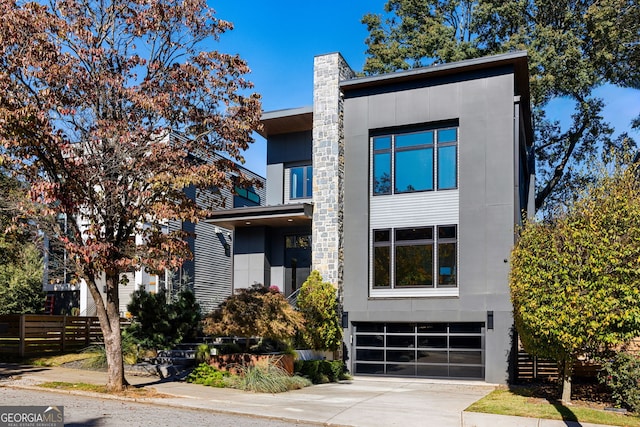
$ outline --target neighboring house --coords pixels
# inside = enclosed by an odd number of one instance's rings
[[[255,283],[281,286],[287,296],[300,286],[311,269],[319,270],[324,279],[336,285],[343,310],[345,357],[353,374],[478,379],[494,383],[507,382],[514,345],[512,341],[513,318],[508,285],[509,257],[523,213],[533,211],[533,145],[526,52],[512,53],[376,76],[357,78],[338,52],[314,58],[314,107],[264,113],[262,134],[267,140],[267,206],[219,211],[207,222],[234,230],[234,288],[245,287]]]
[[[233,243],[232,230],[202,221],[196,224],[188,222],[170,221],[165,226],[167,232],[181,229],[196,237],[187,239],[194,259],[185,262],[178,271],[166,271],[162,274],[154,274],[141,270],[125,273],[129,283],[119,286],[120,314],[125,317],[132,293],[140,288],[155,294],[163,289],[173,294],[185,286],[193,290],[203,314],[210,312],[232,293],[232,265]],[[71,314],[70,307],[78,307],[80,315],[93,316],[96,311],[95,303],[84,281],[76,282],[67,270],[65,250],[51,245],[45,255],[45,266],[44,289],[48,295],[47,301],[48,307],[53,307],[52,314],[60,314],[62,308],[65,314]],[[201,206],[218,206],[222,209],[264,205],[265,199],[264,178],[241,166],[237,167],[250,179],[257,180],[262,186],[247,188],[197,190],[191,187],[184,190],[190,198],[196,198]],[[184,138],[178,134],[172,134],[172,138],[177,139]],[[106,294],[102,287],[103,298]],[[63,223],[61,229],[66,229]]]

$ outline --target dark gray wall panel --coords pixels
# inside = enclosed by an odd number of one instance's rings
[[[280,163],[303,162],[310,162],[312,157],[311,149],[312,149],[312,131],[299,132],[271,136],[268,138],[267,163],[268,165]]]

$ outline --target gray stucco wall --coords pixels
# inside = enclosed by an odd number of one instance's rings
[[[494,329],[486,332],[486,382],[503,383],[507,380],[507,359],[511,348],[510,331],[512,323],[508,285],[509,257],[514,240],[514,212],[520,210],[514,197],[515,176],[513,122],[514,75],[502,72],[473,79],[450,80],[441,84],[427,84],[422,87],[371,95],[346,93],[344,120],[345,125],[344,232],[344,310],[348,312],[349,321],[487,322],[487,311],[494,311]],[[369,131],[375,129],[448,120],[459,120],[459,277],[459,297],[369,298]],[[349,349],[351,328],[345,333],[345,343]]]

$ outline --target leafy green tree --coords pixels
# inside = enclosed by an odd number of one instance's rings
[[[8,243],[5,236],[0,236],[0,253],[8,249],[12,252],[11,257],[5,257],[0,266],[0,314],[35,314],[40,313],[44,310],[45,295],[43,291],[43,264],[40,252],[34,243],[29,243],[18,245]]]
[[[313,350],[338,350],[342,342],[342,329],[338,313],[338,305],[336,289],[330,282],[323,282],[321,274],[314,270],[303,284],[297,298],[297,306],[305,320],[305,327],[302,334],[304,340]]]
[[[203,329],[204,334],[218,336],[259,337],[282,341],[288,341],[304,326],[304,320],[302,314],[294,309],[283,295],[276,288],[267,288],[259,283],[249,288],[240,289],[226,299],[218,308],[204,318]],[[246,340],[246,350],[249,350],[250,341]]]
[[[553,220],[526,222],[511,257],[510,285],[516,328],[526,351],[531,354],[556,359],[561,370],[562,400],[568,402],[571,398],[571,373],[578,356],[596,356],[601,352],[623,343],[640,334],[640,199],[637,163],[626,166],[618,165],[612,174],[599,173],[597,183],[592,185],[570,206]]]
[[[152,349],[167,349],[183,341],[196,338],[198,329],[201,319],[201,314],[199,305],[196,301],[194,293],[188,289],[183,289],[167,303],[167,293],[163,290],[157,293],[149,293],[144,290],[136,290],[132,295],[131,301],[127,306],[128,311],[132,314],[133,320],[127,331],[142,347]]]
[[[594,178],[583,173],[582,166],[598,158],[613,147],[621,149],[629,145],[629,136],[625,133],[614,139],[613,130],[601,117],[604,101],[592,95],[593,90],[604,83],[640,89],[640,44],[638,38],[640,27],[640,9],[635,0],[600,0],[574,1],[536,0],[389,0],[385,5],[385,14],[366,14],[362,20],[369,32],[364,70],[365,74],[375,74],[508,52],[515,49],[528,51],[530,80],[537,144],[535,148],[537,181],[539,185],[535,199],[536,209],[554,205],[570,197],[574,190],[581,188]],[[552,117],[547,106],[554,99],[570,100],[574,106],[570,125],[562,130],[557,117]]]
[[[35,231],[31,223],[18,215],[18,205],[26,202],[27,198],[24,186],[17,180],[9,176],[0,161],[0,232],[0,296],[0,314],[6,314],[41,313],[44,308],[43,275],[43,263]]]

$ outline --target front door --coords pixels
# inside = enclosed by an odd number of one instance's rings
[[[285,283],[284,287],[285,295],[289,295],[299,289],[310,274],[311,262],[311,234],[293,234],[285,236],[285,255],[284,259],[285,265]]]

